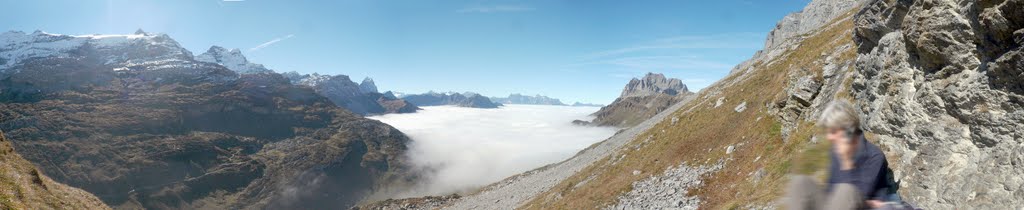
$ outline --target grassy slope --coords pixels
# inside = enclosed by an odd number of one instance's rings
[[[702,91],[697,98],[672,115],[679,117],[681,123],[674,125],[666,120],[641,135],[626,147],[569,178],[547,192],[538,196],[520,208],[531,209],[587,209],[598,208],[614,204],[618,195],[631,190],[632,183],[652,175],[661,174],[665,168],[684,162],[690,165],[712,164],[723,159],[729,160],[724,169],[705,177],[703,186],[689,193],[702,198],[702,207],[708,209],[729,209],[741,207],[745,204],[768,204],[777,199],[789,173],[812,174],[822,177],[827,166],[827,150],[829,146],[825,143],[813,144],[808,141],[814,133],[813,125],[809,122],[801,122],[788,141],[784,141],[780,133],[781,124],[776,116],[768,115],[765,105],[786,98],[784,91],[790,74],[806,75],[811,74],[821,75],[824,53],[832,53],[840,46],[853,43],[851,13],[836,19],[831,27],[813,34],[802,42],[798,48],[787,52],[772,62],[754,64],[755,70],[734,85],[726,87],[721,86],[739,79],[739,74],[733,74],[709,89],[720,89],[722,93],[703,99],[710,91]],[[840,53],[839,60],[853,60],[856,55],[852,47]],[[756,181],[749,175],[762,168],[766,172],[763,179]],[[717,108],[712,107],[714,100],[722,96],[727,97],[727,103]],[[743,101],[747,102],[747,111],[738,113],[732,109]],[[732,155],[726,155],[724,147],[740,144]],[[638,145],[649,136],[654,137],[639,150],[632,149],[634,145]],[[849,90],[841,90],[836,97],[848,98]],[[611,158],[624,155],[624,159],[615,164],[611,164]],[[641,175],[631,175],[634,170],[642,171]]]
[[[15,153],[11,144],[0,131],[0,209],[110,209],[93,195],[85,191],[58,183],[43,175],[36,167],[16,153]]]

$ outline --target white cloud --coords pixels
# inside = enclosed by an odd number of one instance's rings
[[[581,57],[585,60],[606,57],[612,57],[620,55],[647,51],[660,50],[710,49],[756,49],[762,47],[764,35],[753,33],[730,33],[728,34],[705,35],[697,36],[679,36],[662,38],[643,43],[615,49],[601,51],[588,54]]]
[[[523,12],[536,10],[532,7],[509,5],[494,5],[492,6],[479,6],[469,7],[457,10],[456,12],[461,13],[484,13],[505,12]]]
[[[286,40],[291,38],[295,35],[294,34],[290,34],[285,36],[276,38],[261,44],[255,47],[249,49],[250,52],[257,51],[272,45],[278,42]]]
[[[411,191],[396,195],[400,197],[407,196],[437,195],[461,192],[466,192],[528,170],[566,159],[583,149],[614,134],[615,129],[604,127],[588,127],[571,125],[571,121],[577,119],[589,120],[589,113],[597,111],[597,107],[543,106],[531,105],[507,105],[498,109],[479,109],[444,106],[438,107],[426,107],[422,110],[411,114],[393,114],[371,117],[394,126],[412,138],[409,154],[411,161],[417,169],[427,172],[425,180]]]

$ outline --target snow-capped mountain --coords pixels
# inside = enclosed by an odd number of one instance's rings
[[[38,31],[29,34],[19,31],[11,31],[0,34],[0,72],[7,71],[24,62],[39,58],[65,58],[82,55],[88,52],[95,51],[104,58],[107,65],[121,63],[127,67],[145,64],[154,67],[166,67],[181,65],[180,60],[192,60],[192,54],[175,41],[165,34],[149,34],[140,30],[133,34],[125,35],[77,35],[77,36],[54,34]]]
[[[212,46],[204,53],[196,56],[195,60],[206,62],[215,63],[219,64],[240,74],[266,73],[273,72],[262,65],[249,62],[238,48],[229,50],[223,47],[217,46]]]

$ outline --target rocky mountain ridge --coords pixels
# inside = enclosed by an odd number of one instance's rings
[[[516,93],[513,93],[506,97],[489,97],[494,102],[504,104],[520,104],[543,105],[567,105],[563,103],[562,104],[561,100],[540,95],[529,96]]]
[[[346,75],[322,75],[317,73],[309,74],[300,74],[296,72],[288,72],[283,74],[294,84],[306,86],[313,88],[316,92],[328,98],[335,104],[351,111],[362,115],[375,114],[398,113],[412,113],[419,109],[416,105],[405,100],[397,98],[392,95],[376,92],[376,87],[372,79],[367,78],[360,84],[355,83]]]
[[[169,36],[148,34],[71,36],[42,33],[7,32],[0,36],[0,55],[6,56],[0,75],[0,125],[22,157],[36,164],[46,176],[93,193],[105,203],[119,209],[174,209],[331,208],[351,206],[374,191],[398,187],[415,177],[406,167],[404,154],[409,139],[399,131],[378,121],[366,119],[337,106],[308,87],[294,84],[282,75],[274,73],[239,74],[223,65],[197,60]]]
[[[450,105],[463,107],[480,108],[498,108],[502,104],[493,102],[487,97],[474,93],[468,92],[464,94],[452,92],[446,93],[442,93],[430,91],[430,92],[423,94],[404,94],[401,99],[408,101],[413,104],[424,106],[435,106]]]

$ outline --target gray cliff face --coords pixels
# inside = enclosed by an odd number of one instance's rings
[[[1024,48],[1024,0],[947,1],[927,0],[875,0],[856,15],[855,38],[859,48],[853,87],[858,104],[866,115],[865,126],[878,135],[880,143],[891,157],[889,161],[898,179],[902,179],[901,190],[904,198],[929,209],[949,209],[970,206],[983,209],[1024,207],[1024,120]]]
[[[673,78],[671,79],[666,78],[663,74],[648,73],[644,77],[639,79],[635,78],[628,83],[620,95],[620,98],[642,96],[650,96],[660,94],[676,95],[676,94],[690,91],[686,87],[681,80]]]

